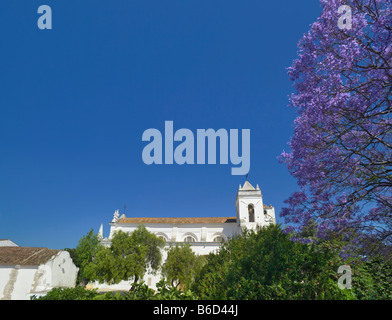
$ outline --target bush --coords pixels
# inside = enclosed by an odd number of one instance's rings
[[[216,255],[211,254],[199,275],[193,289],[197,295],[203,299],[236,299],[240,300],[249,299],[302,299],[310,300],[317,299],[355,299],[353,292],[349,290],[340,290],[337,285],[337,267],[343,263],[339,257],[337,251],[324,244],[307,244],[291,241],[290,236],[285,234],[279,226],[271,225],[255,231],[246,230],[243,235],[232,239],[222,247],[221,251]]]
[[[98,296],[100,294],[95,291],[97,290],[88,290],[82,287],[76,287],[74,288],[54,288],[49,291],[45,296],[38,297],[34,295],[31,298],[31,300],[91,300]]]
[[[129,291],[123,291],[99,293],[95,290],[89,290],[82,287],[68,288],[55,288],[51,290],[44,296],[39,297],[35,296],[31,296],[31,300],[194,300],[198,298],[189,290],[183,292],[175,287],[169,286],[167,282],[162,279],[157,285],[158,292],[156,292],[143,283],[136,283],[132,284],[133,290]]]

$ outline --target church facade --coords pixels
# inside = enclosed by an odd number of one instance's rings
[[[275,216],[275,210],[273,206],[268,206],[263,203],[263,198],[259,185],[255,188],[247,180],[242,187],[240,184],[237,194],[235,203],[236,211],[236,215],[229,217],[169,217],[127,217],[124,215],[119,216],[119,211],[116,210],[110,223],[110,233],[108,238],[103,238],[103,229],[102,224],[99,232],[99,236],[103,245],[110,246],[111,240],[116,231],[133,232],[139,225],[143,224],[147,230],[155,234],[164,240],[166,249],[177,242],[185,242],[190,243],[192,250],[197,254],[202,255],[206,255],[219,249],[221,243],[236,235],[241,234],[244,229],[251,229],[255,230],[257,226],[265,226],[272,223],[276,223]],[[130,286],[130,281],[124,281],[117,285],[111,285],[110,288],[104,284],[93,283],[93,287],[103,290],[128,290]],[[155,289],[155,285],[161,279],[160,275],[146,274],[144,278],[145,283]],[[166,258],[166,250],[163,250],[163,262]]]

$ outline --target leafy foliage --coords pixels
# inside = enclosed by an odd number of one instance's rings
[[[45,296],[39,297],[35,296],[31,297],[31,300],[194,300],[197,298],[190,290],[183,292],[175,287],[169,286],[166,281],[162,280],[157,285],[157,292],[150,288],[145,283],[135,283],[133,290],[127,292],[123,291],[99,293],[95,290],[89,290],[82,287],[68,288],[55,288],[48,292]]]
[[[195,280],[192,286],[192,290],[201,298],[199,299],[208,300],[208,299],[215,300],[226,299],[226,289],[224,278],[230,271],[228,268],[229,256],[228,250],[220,250],[219,254],[210,253],[207,257],[206,262],[200,271],[196,276]]]
[[[323,10],[321,14],[298,44],[298,57],[287,71],[296,89],[289,102],[297,111],[294,133],[290,141],[290,152],[282,152],[282,159],[301,188],[286,201],[287,206],[281,211],[285,221],[298,231],[312,218],[319,224],[318,236],[322,238],[329,229],[346,233],[358,231],[359,238],[354,243],[360,244],[364,233],[371,235],[386,244],[392,244],[392,160],[392,41],[392,2],[388,0],[320,0]],[[351,8],[352,16],[352,28],[340,30],[337,23],[340,17],[337,9],[343,4]]]
[[[206,265],[202,270],[196,284],[193,288],[202,299],[214,299],[218,298],[227,299],[343,299],[356,297],[349,291],[339,289],[337,285],[337,268],[342,262],[337,253],[325,245],[307,244],[291,241],[290,236],[284,233],[279,226],[271,225],[257,231],[245,230],[244,235],[230,240],[217,255],[211,254]]]
[[[376,257],[364,262],[353,266],[353,291],[357,298],[363,300],[392,300],[392,261],[384,261],[378,257]]]
[[[163,247],[163,241],[150,232],[142,225],[139,225],[136,230],[131,233],[120,231],[116,232],[113,238],[110,248],[101,247],[90,264],[85,267],[85,272],[90,279],[94,279],[100,282],[117,283],[123,280],[133,279],[136,284],[144,275],[147,270],[154,272],[160,267],[162,256],[160,249]]]
[[[166,262],[162,265],[162,274],[171,284],[173,286],[185,288],[190,288],[193,281],[194,277],[199,271],[203,263],[204,258],[195,254],[192,250],[189,243],[185,243],[181,244],[176,243],[176,245],[169,248]]]
[[[54,288],[51,290],[45,295],[40,297],[34,296],[31,297],[31,300],[91,300],[98,296],[99,294],[95,291],[97,290],[88,290],[82,287],[78,286],[74,288]]]
[[[178,244],[169,248],[167,260],[162,269],[163,277],[158,283],[156,292],[141,281],[133,281],[131,290],[114,292],[100,293],[95,290],[88,290],[81,287],[52,289],[46,296],[40,297],[33,296],[31,300],[189,300],[200,299],[204,300],[237,299],[261,300],[298,299],[304,300],[323,299],[392,299],[392,260],[382,255],[365,256],[359,250],[356,257],[342,255],[343,249],[350,244],[351,239],[344,237],[339,233],[330,233],[328,240],[315,237],[318,226],[311,222],[300,234],[290,234],[283,231],[279,225],[271,225],[255,230],[244,230],[242,235],[232,238],[221,246],[220,250],[205,257],[196,256],[188,244]],[[129,277],[135,280],[141,279],[146,267],[156,266],[160,258],[152,254],[148,257],[147,252],[154,253],[156,249],[149,249],[149,245],[161,246],[160,242],[146,233],[142,226],[134,238],[132,234],[116,233],[110,248],[101,247],[92,258],[92,262],[86,266],[87,276],[114,282]],[[352,289],[338,289],[338,266],[350,264],[352,272]],[[301,241],[293,241],[296,237],[300,237]],[[135,272],[139,272],[139,278],[135,277]],[[135,261],[141,257],[147,260]],[[89,274],[90,269],[95,274]]]
[[[78,283],[88,283],[91,279],[88,270],[86,273],[86,269],[93,260],[98,251],[103,249],[103,246],[99,242],[98,235],[94,233],[92,228],[88,233],[79,240],[77,247],[74,250],[68,249],[75,264],[79,269],[78,276],[78,280],[77,278]]]

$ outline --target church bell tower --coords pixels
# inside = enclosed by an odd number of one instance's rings
[[[263,202],[263,198],[259,186],[255,188],[246,180],[243,186],[240,185],[238,190],[235,204],[236,206],[236,213],[237,223],[241,229],[245,229],[244,228],[256,230],[256,226],[263,226],[275,221],[275,215],[273,207],[264,206]]]

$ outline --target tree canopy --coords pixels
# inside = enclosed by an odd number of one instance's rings
[[[391,244],[392,226],[392,86],[392,2],[388,0],[348,0],[343,3],[351,9],[351,28],[341,29],[338,24],[341,14],[339,8],[343,2],[335,0],[321,0],[323,10],[321,15],[299,42],[298,57],[287,71],[294,84],[295,90],[290,99],[290,105],[296,109],[298,115],[295,121],[294,133],[289,143],[290,152],[282,152],[282,159],[287,165],[292,175],[297,179],[300,189],[286,201],[287,206],[282,211],[285,222],[298,231],[312,218],[318,225],[318,236],[323,238],[329,230],[356,233],[358,244],[364,235],[369,239],[381,241],[385,244]]]
[[[185,243],[179,244],[177,243],[169,248],[167,258],[165,262],[162,267],[162,274],[172,286],[178,287],[182,287],[184,289],[189,289],[193,281],[195,276],[199,271],[202,266],[204,260],[203,256],[196,255],[191,248],[189,243]]]
[[[337,283],[338,276],[337,271],[339,265],[344,264],[335,247],[313,243],[307,244],[290,240],[291,235],[285,234],[278,225],[271,225],[255,231],[249,229],[241,236],[232,239],[224,245],[218,254],[210,254],[207,263],[201,271],[199,276],[195,281],[193,289],[202,299],[258,299],[346,299],[355,297],[351,291],[339,289]]]
[[[90,279],[98,280],[100,282],[117,283],[123,280],[129,280],[136,283],[143,277],[146,271],[155,272],[159,269],[161,263],[162,257],[161,249],[164,244],[163,240],[159,238],[149,231],[141,224],[131,233],[120,231],[116,232],[112,239],[110,247],[102,247],[97,252],[92,261],[86,268],[86,273]]]

